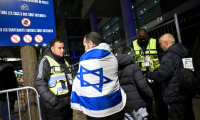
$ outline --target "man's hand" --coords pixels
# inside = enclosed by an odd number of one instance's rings
[[[66,97],[68,98],[60,98],[60,99],[57,105],[54,109],[56,110],[60,110],[61,109],[65,106],[70,104],[70,97]]]
[[[63,106],[63,103],[62,102],[58,102],[57,106],[53,108],[56,110],[60,110]]]

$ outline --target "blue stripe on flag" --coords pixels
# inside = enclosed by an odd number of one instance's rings
[[[111,55],[111,52],[107,50],[101,49],[95,49],[91,50],[82,55],[80,59],[80,62],[85,60],[96,59],[101,59],[109,55],[110,53]]]
[[[72,94],[71,103],[77,103],[86,108],[90,110],[103,110],[108,109],[117,105],[122,101],[122,97],[120,89],[108,95],[99,97],[92,97],[88,98],[90,97],[78,96],[73,90]]]

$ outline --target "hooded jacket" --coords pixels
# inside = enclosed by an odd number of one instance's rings
[[[118,65],[118,75],[120,80],[120,84],[127,96],[127,99],[125,107],[128,108],[136,109],[147,106],[146,105],[146,103],[150,103],[151,102],[153,98],[153,94],[152,91],[149,86],[146,79],[142,73],[140,68],[138,64],[135,64],[133,60],[130,55],[126,54],[122,54],[118,56],[117,55]],[[123,74],[122,72],[123,70]]]
[[[192,95],[190,92],[180,85],[178,78],[178,75],[183,66],[182,58],[187,58],[188,56],[187,50],[179,43],[175,44],[174,44],[167,49],[162,55],[161,58],[160,65],[157,71],[151,72],[147,72],[146,77],[152,79],[157,82],[160,83],[162,83],[162,91],[163,99],[167,104],[178,103],[183,102],[188,99],[191,99]]]
[[[0,90],[4,90],[8,89],[17,88],[18,86],[18,84],[14,73],[14,69],[11,63],[3,63],[5,64],[1,64],[0,67]],[[16,92],[13,92],[9,93],[9,100],[15,102],[13,101],[17,100],[17,94]],[[7,100],[6,97],[7,97],[6,93],[4,94],[0,94],[0,99],[1,101],[5,101]]]
[[[46,57],[42,57],[38,62],[36,66],[35,76],[34,87],[35,87],[37,91],[40,96],[40,101],[43,108],[49,109],[54,108],[58,105],[59,101],[67,102],[67,105],[71,104],[70,103],[70,98],[72,87],[68,85],[69,93],[60,97],[58,97],[55,95],[53,93],[50,89],[48,83],[49,78],[50,80],[51,70],[50,65],[48,59]],[[66,68],[64,69],[69,71],[67,67],[64,62],[64,59],[58,56],[54,55],[53,54],[50,50],[50,48],[47,48],[44,52],[44,56],[46,55],[52,58],[64,67]]]

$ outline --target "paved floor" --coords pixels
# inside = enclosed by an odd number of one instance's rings
[[[193,108],[195,116],[195,118],[196,120],[200,120],[200,98],[194,98],[193,101]],[[74,112],[73,117],[74,115],[73,120],[87,120],[85,115],[81,112],[76,110],[74,110]]]
[[[76,110],[74,110],[73,113],[73,120],[87,120],[85,115],[80,111]]]
[[[200,120],[200,97],[196,98],[194,98],[193,101],[193,108],[195,115],[196,120]],[[74,110],[73,116],[73,120],[87,120],[85,115],[80,111]],[[1,117],[0,120],[2,120]]]
[[[195,116],[195,118],[196,120],[200,120],[200,98],[194,98],[193,101],[193,108]]]

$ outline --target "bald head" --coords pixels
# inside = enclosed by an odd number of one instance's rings
[[[159,39],[159,42],[161,47],[164,51],[168,49],[171,45],[175,44],[175,40],[172,34],[167,33],[167,34],[162,35]]]
[[[163,35],[159,38],[163,41],[168,41],[170,43],[175,43],[175,39],[174,39],[173,35],[172,35],[168,33]]]

